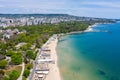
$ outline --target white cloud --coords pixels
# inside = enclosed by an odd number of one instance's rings
[[[97,5],[103,7],[109,7],[116,8],[120,8],[120,2],[104,2],[106,1],[102,2],[98,1],[100,2],[84,2],[81,4],[86,5]]]
[[[101,17],[104,16],[106,17],[107,15],[109,18],[108,13],[111,17],[111,14],[113,17],[117,15],[118,14],[120,14],[120,1],[116,1],[110,0],[109,2],[106,0],[78,0],[74,1],[76,0],[0,0],[0,13],[65,13],[82,16],[84,15],[87,16],[87,15],[90,16],[97,16],[98,14],[98,18],[101,14]],[[115,15],[113,15],[114,12]]]
[[[66,6],[65,2],[61,2],[55,1],[54,2],[46,0],[38,0],[40,1],[36,0],[35,1],[33,0],[21,0],[19,1],[15,0],[12,0],[8,1],[0,2],[0,4],[3,4],[7,6],[5,7],[7,7],[11,8],[9,7],[14,8],[20,8],[24,9],[25,8],[29,9],[33,8],[37,9],[35,8],[44,9],[59,9],[67,7]]]

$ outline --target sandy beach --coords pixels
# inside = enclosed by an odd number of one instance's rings
[[[50,42],[51,43],[46,46],[51,50],[51,57],[54,61],[55,59],[55,64],[49,64],[50,70],[48,75],[47,75],[45,80],[61,80],[60,72],[58,66],[58,61],[56,49],[57,44],[58,40],[59,39],[54,39],[54,40]]]
[[[42,46],[44,47],[48,49],[49,49],[50,53],[50,58],[48,58],[53,60],[53,61],[51,64],[50,62],[48,63],[44,62],[44,63],[45,64],[39,63],[38,64],[39,60],[43,60],[44,59],[40,58],[40,54],[42,53],[39,53],[37,61],[37,64],[35,70],[40,70],[40,66],[41,67],[44,65],[44,68],[41,68],[41,71],[43,69],[49,69],[48,73],[47,74],[43,73],[45,74],[43,77],[45,78],[41,79],[39,77],[40,80],[44,80],[42,79],[46,80],[61,80],[60,71],[59,72],[58,61],[56,49],[58,41],[57,37],[52,37]],[[41,76],[44,74],[42,73],[43,74],[38,73],[39,71],[38,72],[34,72],[32,80],[38,80],[38,75],[39,76]]]

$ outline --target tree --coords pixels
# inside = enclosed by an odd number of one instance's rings
[[[22,55],[19,53],[15,53],[17,54],[12,55],[11,60],[12,63],[16,65],[18,65],[22,63]]]
[[[30,73],[30,70],[26,69],[23,74],[24,77],[25,75],[26,79],[29,75]]]
[[[7,56],[11,56],[15,54],[16,53],[12,50],[8,50],[6,53]]]
[[[0,68],[4,69],[7,65],[9,63],[5,60],[1,60],[0,63]]]
[[[31,45],[32,44],[28,43],[24,45],[19,48],[22,49],[24,51],[28,50],[31,46]]]
[[[10,73],[9,77],[10,79],[8,80],[17,80],[17,79],[19,76],[19,72],[15,70],[14,70]]]
[[[7,47],[5,43],[1,42],[0,43],[0,54],[6,54],[6,51]]]
[[[30,50],[26,52],[26,57],[29,59],[35,59],[35,53],[34,55],[33,51]]]
[[[32,64],[28,63],[27,65],[27,69],[29,70],[34,66]]]
[[[2,42],[0,42],[0,47],[2,50],[6,50],[7,48],[6,44]]]
[[[27,45],[24,45],[20,47],[21,50],[26,51],[28,49]]]

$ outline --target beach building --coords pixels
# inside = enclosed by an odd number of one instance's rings
[[[56,62],[52,59],[39,59],[38,61],[37,59],[37,64],[42,63],[54,63]]]
[[[44,80],[46,76],[47,74],[48,76],[49,70],[48,63],[41,63],[37,65],[34,75],[34,80]]]

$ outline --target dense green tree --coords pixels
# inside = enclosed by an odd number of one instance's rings
[[[27,51],[31,46],[31,44],[29,43],[27,44],[20,47],[20,49],[24,50],[22,51]]]
[[[5,43],[1,42],[0,43],[0,49],[5,50],[7,49],[7,45]]]
[[[5,60],[1,60],[0,63],[0,68],[4,69],[7,65],[9,63]]]
[[[0,43],[0,54],[4,54],[5,56],[6,52],[7,46],[5,43],[1,42]]]
[[[28,49],[27,45],[24,45],[20,47],[21,50],[26,51]]]
[[[17,79],[19,76],[19,72],[15,70],[14,70],[10,73],[9,77],[10,79],[8,80],[17,80]]]
[[[7,56],[11,56],[15,54],[16,53],[12,50],[8,50],[6,53]]]
[[[26,52],[26,57],[29,59],[35,59],[35,53],[34,55],[33,51],[29,50]]]
[[[32,67],[32,64],[28,63],[30,64],[27,64],[27,68],[29,71]]]
[[[16,65],[23,63],[22,62],[22,55],[19,53],[17,53],[11,56],[11,62]]]
[[[29,75],[30,73],[30,70],[26,69],[23,74],[24,77],[25,75],[26,79]]]

